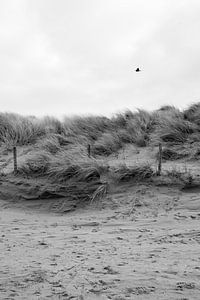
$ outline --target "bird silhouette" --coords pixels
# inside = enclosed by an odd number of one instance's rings
[[[135,68],[137,69],[134,71],[139,72],[141,71],[140,68]]]

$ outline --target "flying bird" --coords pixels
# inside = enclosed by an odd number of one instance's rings
[[[135,68],[137,69],[134,71],[139,72],[141,71],[140,68]]]

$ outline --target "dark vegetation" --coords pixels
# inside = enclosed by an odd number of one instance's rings
[[[146,164],[144,165],[137,165],[128,167],[125,165],[118,166],[118,167],[114,169],[114,175],[118,182],[127,182],[131,180],[141,181],[148,178],[151,178],[155,173],[151,167],[150,165]]]
[[[130,143],[134,144],[140,147],[144,147],[149,145],[158,143],[160,141],[168,145],[179,144],[187,142],[195,142],[200,141],[200,103],[196,103],[187,109],[182,111],[172,106],[163,106],[158,110],[153,112],[149,112],[142,110],[135,112],[127,111],[117,114],[110,119],[102,116],[95,116],[67,118],[61,121],[52,117],[46,117],[41,119],[34,117],[25,117],[10,113],[0,113],[0,145],[9,150],[13,145],[36,145],[53,154],[70,146],[68,145],[79,146],[86,146],[89,142],[92,146],[93,155],[109,155],[118,150],[125,144]]]
[[[111,118],[107,118],[102,116],[94,116],[66,118],[62,121],[56,119],[52,117],[39,118],[33,117],[25,117],[10,113],[0,113],[0,148],[2,153],[9,153],[15,145],[19,147],[23,146],[23,150],[22,155],[24,159],[19,163],[18,172],[19,176],[31,178],[37,177],[46,177],[49,181],[65,184],[71,194],[76,195],[73,197],[81,198],[77,195],[85,195],[84,197],[93,201],[101,195],[105,195],[107,189],[105,185],[101,180],[103,174],[110,172],[107,165],[102,162],[102,159],[117,152],[127,144],[133,144],[138,147],[157,146],[160,141],[163,145],[163,160],[175,160],[187,157],[191,159],[197,159],[200,155],[200,102],[192,105],[187,109],[182,111],[172,106],[163,106],[159,110],[152,112],[148,112],[144,110],[139,110],[135,112],[129,111],[117,114]],[[155,171],[148,165],[137,165],[133,167],[128,167],[125,165],[116,167],[112,172],[118,183],[135,179],[140,180],[144,180],[155,175]],[[91,144],[91,158],[87,154],[87,145]]]

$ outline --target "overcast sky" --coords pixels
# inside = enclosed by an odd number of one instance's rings
[[[200,0],[69,0],[0,0],[0,110],[35,115],[52,115],[59,116],[71,114],[108,114],[127,109],[143,108],[150,110],[166,104],[171,104],[182,108],[200,99]],[[137,74],[134,70],[139,67],[143,70]]]

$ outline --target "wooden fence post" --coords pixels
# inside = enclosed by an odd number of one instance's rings
[[[16,175],[17,171],[17,150],[15,145],[13,148],[13,152],[14,166],[14,172]]]
[[[89,159],[91,156],[91,145],[89,143],[87,148],[88,154]]]
[[[162,165],[162,145],[163,144],[159,143],[159,149],[158,164],[158,168],[157,175],[160,176],[161,175]]]

